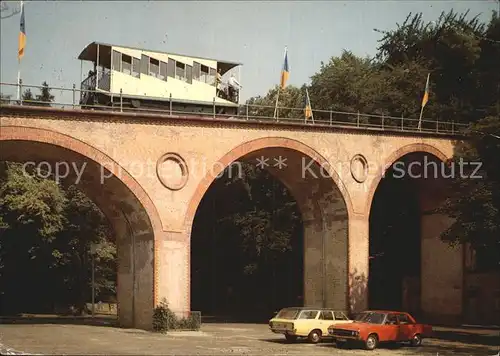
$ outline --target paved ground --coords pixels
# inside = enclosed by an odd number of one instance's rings
[[[418,348],[403,346],[382,347],[372,352],[358,349],[337,349],[331,341],[313,345],[302,342],[295,344],[285,344],[284,338],[269,332],[267,325],[257,324],[204,324],[200,332],[171,332],[165,335],[152,333],[133,329],[122,329],[104,325],[98,326],[67,324],[60,322],[56,324],[39,323],[9,324],[0,325],[0,346],[1,354],[18,354],[22,352],[31,354],[102,355],[194,355],[246,354],[251,355],[351,355],[415,355],[446,355],[481,356],[496,355],[500,350],[500,330],[438,329],[436,339],[425,339],[423,346]]]

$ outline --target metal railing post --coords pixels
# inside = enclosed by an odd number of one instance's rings
[[[19,95],[20,105],[23,105],[23,101],[22,84],[22,79],[19,79],[18,85],[19,89],[18,89],[19,91]]]
[[[357,115],[357,127],[361,126],[360,125],[360,114],[358,110]]]
[[[75,99],[76,90],[76,86],[74,83],[72,87],[73,99],[73,109],[75,109],[75,105],[76,97]]]
[[[330,126],[334,125],[333,124],[333,113],[331,109],[330,110]]]
[[[123,100],[122,91],[122,87],[120,90],[120,112],[123,112]]]
[[[213,99],[213,116],[214,120],[216,116],[216,111],[215,100],[215,96]]]
[[[170,93],[169,98],[169,114],[172,115],[172,93]]]
[[[246,104],[246,120],[250,119],[249,118],[249,117],[248,114],[249,116],[249,111],[248,104]]]
[[[452,134],[454,134],[454,120],[452,120]]]
[[[439,122],[437,118],[436,120],[436,133],[440,132],[439,131]]]
[[[383,113],[382,115],[381,128],[384,130],[385,117]]]
[[[404,131],[404,116],[402,113],[401,120],[401,131]]]

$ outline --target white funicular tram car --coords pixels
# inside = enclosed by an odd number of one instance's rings
[[[122,106],[126,111],[155,110],[170,111],[174,113],[213,113],[215,108],[216,113],[233,115],[238,113],[239,91],[228,90],[226,83],[229,76],[233,74],[235,78],[239,79],[240,63],[184,55],[102,43],[92,42],[82,51],[78,57],[82,62],[83,72],[83,61],[92,62],[94,68],[88,71],[88,77],[81,82],[80,104],[82,108],[102,107],[101,108]],[[218,90],[216,86],[216,79],[218,71],[222,77],[222,83]]]

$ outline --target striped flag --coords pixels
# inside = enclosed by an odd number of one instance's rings
[[[20,25],[20,29],[18,43],[18,60],[20,61],[23,57],[25,52],[26,40],[25,18],[24,7],[24,1],[21,1],[21,10]]]
[[[310,100],[307,88],[306,89],[305,107],[304,110],[305,120],[306,120],[313,117],[313,114]]]
[[[281,73],[281,78],[280,83],[281,89],[284,89],[288,80],[289,76],[289,68],[288,61],[287,48],[285,47],[284,61],[283,66]]]
[[[429,72],[426,83],[425,90],[422,100],[422,108],[426,105],[429,99],[429,82],[430,74]]]
[[[425,87],[425,91],[422,99],[421,110],[418,125],[418,129],[421,129],[422,120],[422,116],[424,107],[427,103],[429,99],[429,86],[430,72],[427,77],[426,85]]]

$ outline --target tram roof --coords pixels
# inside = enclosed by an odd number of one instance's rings
[[[156,53],[160,53],[168,55],[181,56],[190,58],[195,59],[202,59],[207,60],[216,61],[219,67],[225,72],[233,68],[238,66],[243,65],[243,63],[212,58],[196,56],[171,52],[162,51],[143,48],[127,46],[118,44],[112,44],[101,42],[94,41],[86,46],[79,55],[78,58],[80,60],[85,60],[92,61],[96,60],[97,56],[97,46],[109,47],[109,49],[112,47],[119,47],[142,51],[146,51]]]

